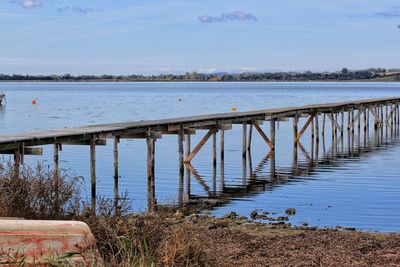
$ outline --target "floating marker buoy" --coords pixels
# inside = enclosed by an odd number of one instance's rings
[[[234,108],[233,106],[231,110],[233,111],[231,112],[236,112],[237,110],[238,109],[234,106]]]
[[[36,105],[37,104],[37,100],[35,99],[34,100],[33,99],[31,103],[33,104],[31,105]]]

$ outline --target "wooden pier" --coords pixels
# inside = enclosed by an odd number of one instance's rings
[[[360,147],[362,132],[364,143],[369,140],[370,116],[373,117],[374,138],[378,142],[383,139],[384,133],[391,136],[399,134],[400,113],[399,109],[400,97],[321,104],[244,112],[236,112],[158,120],[140,121],[86,126],[80,127],[56,129],[42,131],[0,135],[0,154],[14,154],[16,172],[18,175],[20,166],[24,161],[24,155],[42,155],[43,149],[37,146],[53,144],[54,148],[54,170],[58,176],[60,152],[65,145],[88,145],[90,149],[90,161],[91,193],[93,208],[96,204],[96,146],[105,145],[107,139],[113,139],[113,146],[115,194],[118,198],[118,145],[121,139],[145,139],[147,144],[147,173],[148,195],[148,209],[152,210],[156,208],[155,189],[155,166],[156,140],[167,134],[177,135],[177,143],[180,191],[183,191],[186,164],[186,183],[190,195],[190,174],[196,172],[190,163],[211,137],[212,141],[213,172],[216,176],[217,158],[217,133],[220,132],[220,143],[221,177],[223,177],[223,161],[225,153],[225,131],[232,129],[232,125],[237,124],[242,125],[242,158],[251,157],[252,136],[254,132],[258,133],[265,142],[266,146],[266,152],[270,151],[269,161],[275,162],[276,136],[276,123],[292,120],[293,130],[293,169],[298,168],[297,163],[298,151],[304,152],[301,143],[301,138],[310,127],[312,151],[319,149],[321,139],[326,137],[326,128],[330,127],[332,146],[332,156],[343,154],[344,136],[347,131],[348,141],[347,146],[350,150],[355,147]],[[192,149],[191,138],[199,130],[207,130],[206,134]],[[269,132],[263,127],[264,121],[269,128]],[[312,153],[311,157],[318,157],[318,153]],[[275,165],[271,170],[275,176]],[[243,168],[245,177],[247,168]],[[183,202],[183,196],[178,201]]]

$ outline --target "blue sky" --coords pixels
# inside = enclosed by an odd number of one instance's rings
[[[247,71],[296,70],[331,71],[343,68],[360,69],[371,67],[400,68],[400,0],[395,0],[195,0],[11,0],[0,0],[0,73],[47,74],[92,74],[173,73],[190,71],[209,72],[228,71],[232,72]]]

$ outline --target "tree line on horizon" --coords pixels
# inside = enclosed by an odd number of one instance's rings
[[[391,76],[395,80],[400,80],[400,69],[371,68],[366,70],[350,70],[344,67],[341,71],[333,72],[313,72],[309,71],[301,72],[272,72],[226,73],[200,73],[196,72],[181,74],[137,75],[139,74],[127,75],[73,75],[69,74],[57,75],[44,75],[0,74],[0,81],[88,81],[307,81],[330,80],[365,80],[381,78]]]

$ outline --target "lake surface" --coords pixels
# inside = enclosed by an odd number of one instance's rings
[[[290,223],[298,225],[307,222],[310,226],[331,227],[338,225],[373,231],[400,231],[400,166],[399,162],[400,139],[390,134],[383,136],[382,142],[375,142],[373,128],[371,123],[369,137],[365,142],[362,133],[358,142],[357,129],[354,149],[348,150],[346,134],[344,140],[344,148],[332,149],[329,129],[330,122],[328,119],[325,145],[320,141],[318,153],[315,147],[311,150],[311,140],[309,130],[301,140],[303,150],[299,148],[297,164],[293,163],[292,148],[292,122],[280,122],[277,131],[277,150],[275,156],[275,175],[271,178],[271,159],[268,148],[258,134],[254,132],[251,154],[244,163],[241,154],[242,130],[241,125],[234,125],[232,130],[225,132],[225,156],[222,182],[221,175],[221,163],[218,157],[217,171],[213,172],[211,143],[207,143],[203,149],[192,162],[193,167],[190,183],[190,199],[219,199],[218,206],[202,212],[221,216],[231,211],[247,216],[255,209],[285,215],[285,208],[296,208],[296,215],[290,217]],[[93,124],[177,117],[225,112],[230,112],[233,106],[242,111],[320,103],[347,101],[354,99],[362,99],[400,96],[400,83],[394,83],[0,83],[0,90],[7,94],[7,104],[0,109],[0,133],[8,133]],[[122,140],[119,146],[120,154],[120,193],[127,192],[136,211],[145,210],[147,206],[146,145],[145,140]],[[156,143],[156,197],[158,203],[176,203],[180,192],[179,188],[177,136],[167,135]],[[97,158],[98,194],[113,198],[113,145],[111,139],[106,146],[96,147]],[[86,194],[90,193],[89,164],[89,147],[64,146],[60,156],[61,166],[85,178]],[[44,146],[44,156],[27,156],[25,160],[27,164],[38,162],[52,164],[52,146]],[[199,131],[192,138],[192,148],[203,136],[206,131]],[[187,195],[187,185],[185,180],[183,195]],[[34,98],[38,101],[37,105],[30,104]],[[268,125],[263,125],[264,129],[268,131]],[[302,118],[300,124],[305,124]]]

